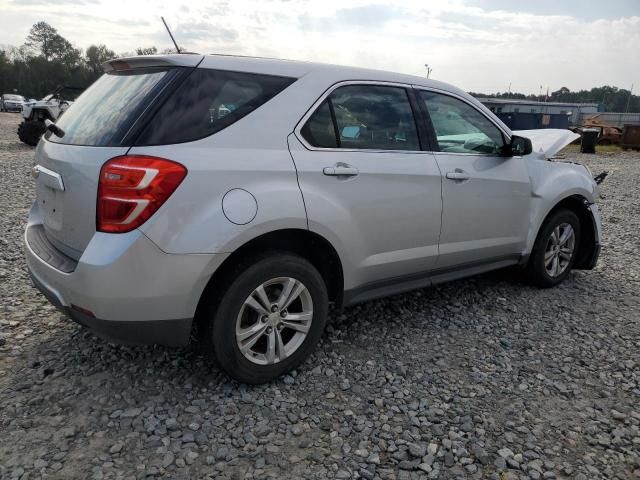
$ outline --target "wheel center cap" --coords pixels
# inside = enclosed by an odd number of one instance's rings
[[[275,327],[281,320],[280,311],[275,311],[277,312],[272,312],[268,317],[268,322],[271,326]]]

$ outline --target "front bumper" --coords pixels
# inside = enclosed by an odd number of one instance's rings
[[[144,343],[174,345],[184,345],[188,343],[192,320],[202,293],[211,275],[226,258],[226,254],[194,254],[174,255],[164,253],[140,231],[118,234],[96,233],[71,272],[65,272],[53,266],[61,264],[51,257],[51,253],[43,254],[41,245],[30,245],[28,239],[29,228],[39,228],[38,224],[29,223],[25,236],[25,249],[27,266],[35,286],[55,305],[79,323],[87,326],[103,337],[122,343]]]

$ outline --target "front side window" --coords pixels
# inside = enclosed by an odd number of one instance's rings
[[[327,148],[363,149],[382,150],[420,150],[420,146],[415,121],[405,88],[373,85],[348,85],[336,89],[314,113],[300,132],[312,146]]]
[[[500,130],[486,117],[473,107],[462,101],[449,96],[432,92],[418,91],[419,100],[424,103],[429,115],[437,137],[438,151],[457,153],[500,154],[504,145],[504,139]]]

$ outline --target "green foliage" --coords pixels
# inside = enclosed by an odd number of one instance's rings
[[[88,68],[98,77],[102,72],[102,63],[117,57],[116,56],[115,52],[109,49],[104,45],[92,45],[87,48],[85,55],[85,61]]]
[[[143,48],[137,48],[136,50],[136,54],[139,55],[152,55],[157,54],[158,50],[155,46],[151,46],[153,47]]]
[[[514,93],[500,92],[492,94],[472,93],[470,94],[476,97],[487,97],[509,99],[517,99],[539,101],[579,103],[590,103],[603,104],[605,112],[626,112],[628,103],[628,112],[640,112],[640,96],[636,95],[630,95],[630,90],[623,89],[613,86],[603,86],[601,87],[595,87],[589,90],[581,90],[574,93],[566,87],[564,87],[547,95],[527,95],[520,93]]]
[[[63,86],[87,87],[103,73],[101,63],[119,56],[105,45],[92,45],[84,52],[80,49],[76,48],[53,27],[42,21],[33,25],[23,45],[19,47],[9,46],[0,46],[0,93],[17,93],[29,98],[39,99]],[[137,54],[144,55],[157,53],[157,48],[153,46],[136,50]]]

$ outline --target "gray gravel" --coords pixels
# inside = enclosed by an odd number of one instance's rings
[[[437,478],[563,478],[580,479],[640,477],[640,321],[639,309],[640,153],[622,153],[578,157],[595,171],[610,170],[601,204],[605,227],[605,246],[596,271],[573,273],[562,286],[541,291],[523,284],[513,272],[501,272],[360,305],[335,317],[316,353],[300,370],[266,386],[248,387],[232,382],[194,348],[129,347],[112,345],[91,335],[53,309],[30,285],[23,262],[22,233],[33,193],[30,171],[34,150],[18,143],[15,131],[20,116],[0,113],[0,478],[146,478],[371,478],[392,479]]]

